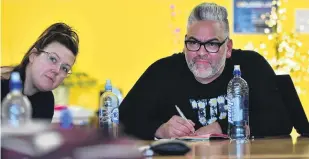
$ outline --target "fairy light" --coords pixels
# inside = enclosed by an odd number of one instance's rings
[[[298,85],[303,81],[301,80],[309,81],[309,49],[307,52],[299,51],[301,47],[309,47],[303,44],[298,37],[298,34],[293,31],[291,32],[285,29],[283,23],[287,18],[286,14],[288,11],[286,8],[282,7],[282,3],[285,3],[289,0],[273,0],[272,3],[273,7],[271,9],[270,13],[265,13],[260,16],[265,22],[269,28],[265,28],[264,32],[271,43],[267,43],[261,42],[259,47],[255,47],[252,42],[248,42],[245,46],[246,49],[250,49],[262,53],[274,69],[277,74],[290,74],[293,79],[295,85],[299,94],[306,92],[306,88],[303,88]],[[268,53],[269,49],[274,48],[274,46],[276,51],[275,55],[271,55]],[[298,29],[300,30],[304,30],[306,29],[304,25],[300,25]],[[308,23],[309,25],[309,18]]]
[[[261,49],[265,49],[266,48],[266,44],[262,43],[261,42],[260,47]]]
[[[301,60],[303,62],[307,61],[306,60],[306,56],[304,55],[302,55]],[[308,68],[309,68],[309,67],[308,66]]]
[[[264,56],[268,56],[268,51],[263,51],[263,54]]]
[[[305,27],[304,25],[300,25],[299,27],[300,31],[302,31],[306,28]]]
[[[176,6],[173,4],[172,4],[169,6],[170,10],[171,22],[170,26],[172,31],[173,37],[173,52],[177,52],[178,48],[179,44],[180,46],[181,41],[180,41],[181,39],[180,34],[181,36],[180,32],[181,34],[181,28],[177,27],[176,22],[177,17],[177,13]]]
[[[248,42],[247,45],[245,45],[244,49],[247,50],[254,50],[255,48],[253,43],[252,42]],[[309,55],[309,50],[308,53]]]

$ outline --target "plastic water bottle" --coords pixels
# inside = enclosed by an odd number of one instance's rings
[[[102,130],[108,130],[108,133],[112,135],[113,137],[117,137],[118,135],[119,114],[119,108],[118,110],[119,102],[118,98],[112,91],[112,85],[110,80],[106,80],[105,89],[104,93],[101,95],[100,99],[99,118],[99,127],[102,128],[104,129]]]
[[[22,126],[31,120],[32,116],[32,107],[30,102],[28,98],[22,94],[22,83],[19,72],[12,72],[10,80],[10,91],[5,98],[2,103],[1,117],[3,126],[16,127],[18,127]]]
[[[248,139],[250,135],[249,120],[249,88],[247,82],[242,78],[241,77],[241,73],[240,66],[235,64],[233,73],[234,77],[230,81],[227,88],[227,92],[228,110],[228,134],[231,140],[246,140]]]

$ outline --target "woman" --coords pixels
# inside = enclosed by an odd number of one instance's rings
[[[54,113],[54,97],[52,93],[52,90],[58,87],[71,72],[71,69],[74,64],[78,51],[79,39],[77,34],[73,31],[71,27],[63,23],[55,23],[46,29],[39,37],[36,42],[32,45],[23,58],[20,64],[15,67],[1,67],[1,102],[9,92],[9,80],[11,72],[16,71],[20,73],[23,84],[23,94],[28,97],[32,105],[32,117],[34,118],[43,119],[51,121]]]

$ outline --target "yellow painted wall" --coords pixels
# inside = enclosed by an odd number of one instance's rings
[[[117,1],[95,0],[2,0],[1,16],[2,34],[1,65],[9,65],[18,63],[28,48],[34,42],[37,37],[46,27],[55,22],[62,21],[67,23],[74,27],[78,32],[80,37],[80,52],[74,69],[80,71],[86,72],[92,77],[98,80],[98,86],[91,88],[75,88],[71,89],[70,104],[75,105],[81,105],[91,109],[96,109],[98,105],[98,92],[103,86],[105,79],[110,78],[114,84],[122,90],[125,95],[148,66],[155,61],[160,58],[171,55],[173,52],[182,50],[187,18],[191,9],[203,0],[123,0]],[[257,46],[262,42],[269,44],[266,35],[241,35],[232,33],[235,48],[243,48],[250,40]],[[292,30],[294,26],[294,8],[309,8],[309,4],[307,0],[292,0],[283,5],[288,9],[287,18],[289,19],[283,24],[288,30]],[[309,117],[309,83],[302,79],[299,86],[302,88],[307,88],[307,92],[300,94],[301,101]],[[214,0],[213,2],[226,6],[229,13],[231,28],[233,23],[233,0]],[[302,53],[306,54],[309,47],[309,34],[300,36],[303,43]],[[176,15],[172,19],[170,6],[175,5],[175,11]],[[173,32],[176,28],[181,28],[179,35]],[[269,48],[269,52],[273,53],[275,51]]]

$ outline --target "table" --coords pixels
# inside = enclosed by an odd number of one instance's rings
[[[54,128],[49,131],[37,133],[37,134],[24,135],[21,139],[22,142],[15,142],[14,149],[10,149],[2,148],[2,158],[15,159],[26,158],[30,155],[27,155],[21,151],[17,151],[25,148],[34,151],[29,151],[35,153],[40,152],[37,150],[46,150],[40,148],[40,145],[35,145],[33,141],[38,138],[38,136],[43,135],[47,132],[56,133],[60,135],[63,140],[60,146],[35,158],[53,159],[58,158],[64,158],[70,156],[70,158],[74,158],[80,154],[81,151],[76,151],[76,148],[87,148],[88,146],[101,144],[104,148],[95,149],[89,154],[103,156],[114,155],[120,156],[123,158],[133,156],[135,156],[130,158],[142,158],[141,152],[137,149],[153,142],[154,141],[145,141],[124,137],[126,136],[114,139],[109,137],[100,130],[89,128],[58,129]],[[184,156],[154,156],[150,159],[175,159],[188,158],[193,159],[197,158],[208,159],[228,159],[241,158],[264,159],[309,159],[309,137],[278,137],[274,138],[266,138],[250,140],[246,143],[238,144],[229,140],[215,140],[199,142],[186,142],[191,147],[191,151]],[[2,147],[6,143],[10,143],[17,140],[2,140]],[[83,154],[87,154],[83,159],[89,159],[88,152],[84,149]],[[49,143],[46,138],[36,141],[44,141],[42,143]],[[132,155],[128,155],[129,152]]]
[[[262,159],[302,159],[309,158],[309,138],[302,137],[294,138],[277,138],[259,139],[251,140],[244,144],[237,144],[228,140],[219,140],[199,142],[192,142],[188,143],[191,148],[190,152],[184,156],[156,156],[152,159],[174,159],[187,158],[217,159],[245,158]]]

